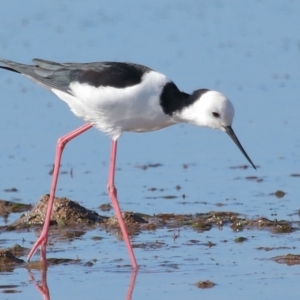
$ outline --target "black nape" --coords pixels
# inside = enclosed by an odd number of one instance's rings
[[[182,110],[183,108],[188,106],[192,104],[208,91],[210,90],[206,89],[201,89],[194,91],[191,95],[180,91],[177,87],[173,82],[168,82],[164,87],[161,94],[160,99],[160,104],[165,114],[172,115],[176,112]]]
[[[168,82],[164,87],[160,96],[160,104],[162,108],[164,113],[171,116],[175,112],[180,110],[185,106],[184,104],[186,100],[190,97],[190,95],[180,91],[177,87],[173,82]]]
[[[197,89],[199,90],[195,90],[191,95],[187,101],[187,106],[194,103],[197,100],[203,95],[210,90],[208,89]]]

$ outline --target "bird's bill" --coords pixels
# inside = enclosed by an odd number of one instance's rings
[[[226,132],[231,138],[241,151],[249,162],[253,167],[256,171],[256,167],[255,166],[243,148],[237,137],[234,132],[231,126],[228,126],[224,128]]]

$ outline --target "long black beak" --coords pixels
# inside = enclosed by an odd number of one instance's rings
[[[224,127],[224,128],[226,132],[231,138],[241,151],[249,162],[253,167],[256,171],[256,167],[255,166],[243,148],[234,132],[231,126],[226,126],[228,127]]]

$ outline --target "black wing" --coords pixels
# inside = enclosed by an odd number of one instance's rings
[[[151,71],[151,69],[141,65],[129,63],[113,62],[80,63],[59,63],[38,59],[33,60],[34,65],[29,65],[21,64],[6,60],[0,60],[1,68],[23,74],[29,77],[34,81],[42,85],[48,89],[55,88],[63,91],[69,93],[69,86],[71,82],[87,83],[88,84],[96,87],[103,86],[109,86],[117,88],[123,88],[140,83],[144,74]]]

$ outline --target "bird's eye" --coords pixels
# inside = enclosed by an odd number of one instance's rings
[[[216,112],[212,112],[212,115],[217,118],[221,117],[220,116],[220,114]]]

